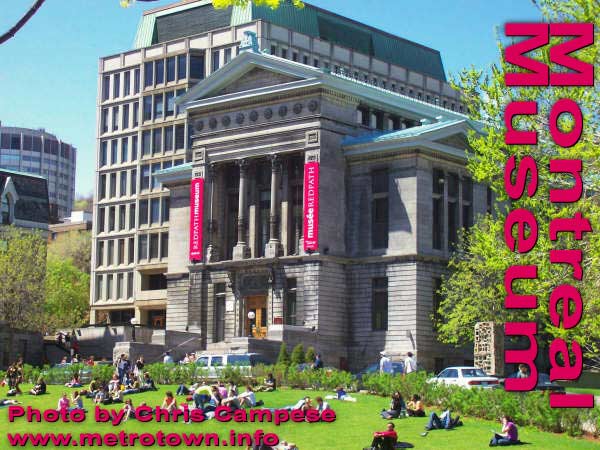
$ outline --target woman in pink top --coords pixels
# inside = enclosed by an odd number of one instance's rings
[[[57,410],[61,411],[61,410],[65,409],[65,410],[69,408],[70,406],[70,402],[68,397],[66,393],[63,393],[62,397],[59,399],[58,404]]]
[[[488,446],[503,446],[514,445],[519,443],[517,427],[509,416],[503,414],[501,420],[503,427],[501,433],[496,433],[490,442]]]

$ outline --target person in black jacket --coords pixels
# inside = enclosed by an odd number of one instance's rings
[[[381,413],[382,418],[387,420],[400,417],[402,413],[406,410],[406,406],[402,396],[399,391],[395,391],[392,396],[389,409],[387,410],[383,410]]]

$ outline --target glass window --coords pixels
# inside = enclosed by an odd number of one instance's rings
[[[107,155],[108,149],[108,142],[106,141],[102,141],[101,143],[100,156],[100,167],[107,165],[107,161],[108,153]]]
[[[116,172],[114,172],[110,174],[110,197],[112,198],[116,197]]]
[[[140,69],[138,68],[137,67],[134,71],[134,94],[138,94],[140,91]]]
[[[148,246],[147,248],[148,239],[147,235],[141,235],[139,236],[138,237],[138,261],[147,260],[148,254]]]
[[[162,222],[164,223],[169,221],[170,211],[170,198],[168,197],[163,197],[162,200],[162,213],[161,211],[162,218]]]
[[[119,108],[120,107],[116,106],[112,108],[112,131],[114,131],[118,130],[119,126]]]
[[[109,75],[105,75],[103,76],[102,89],[102,100],[104,101],[109,99],[110,95],[110,77]]]
[[[142,165],[141,168],[141,190],[149,189],[150,179],[150,166],[148,165]]]
[[[151,131],[149,130],[145,130],[143,131],[142,132],[142,155],[149,155],[151,152]]]
[[[121,163],[126,163],[128,160],[128,149],[129,139],[130,138],[126,137],[121,139]]]
[[[216,50],[212,52],[212,72],[214,72],[219,69],[220,59],[220,51],[218,50]]]
[[[150,259],[157,259],[159,256],[159,235],[155,233],[154,234],[150,234],[150,246],[149,255]]]
[[[167,258],[168,256],[168,233],[162,233],[161,236],[161,242],[160,257],[163,258]]]
[[[117,253],[117,262],[119,265],[124,264],[125,259],[125,239],[120,239],[116,242],[118,242]]]
[[[160,199],[158,198],[153,198],[150,200],[151,208],[150,206],[151,216],[151,224],[155,224],[159,223],[160,213]]]
[[[372,331],[383,331],[387,330],[388,320],[388,279],[384,277],[382,278],[373,278],[372,283]]]
[[[96,257],[96,267],[99,267],[103,265],[104,255],[104,241],[98,241]]]
[[[232,49],[230,48],[226,48],[224,51],[224,64],[226,64],[230,62],[232,58]]]
[[[147,225],[148,223],[148,200],[144,199],[145,200],[140,200],[139,205],[139,225]]]
[[[113,98],[118,98],[120,95],[120,74],[116,72],[113,76]]]
[[[166,65],[167,71],[167,82],[170,82],[175,81],[176,69],[176,59],[174,56],[172,57],[167,58],[167,67]]]
[[[113,274],[107,274],[106,278],[107,280],[107,299],[112,299],[113,293]]]
[[[106,183],[107,185],[106,178],[107,174],[102,174],[101,176],[100,174],[99,187],[99,197],[102,201],[106,196]]]
[[[137,134],[132,136],[132,160],[134,163],[137,159],[138,155],[138,136]]]
[[[105,107],[102,111],[101,128],[103,133],[108,132],[108,131],[109,123],[108,125],[109,117],[109,109]]]
[[[127,298],[129,298],[133,297],[133,278],[134,274],[133,273],[129,273],[127,279]]]
[[[127,176],[128,172],[127,171],[124,171],[120,172],[120,196],[122,197],[127,195]]]
[[[183,124],[177,124],[175,127],[175,147],[177,150],[186,148],[185,147],[185,125]]]
[[[159,163],[155,163],[153,164],[152,165],[152,189],[157,189],[160,187],[160,183],[155,175],[155,173],[161,170],[161,164]]]
[[[144,87],[148,87],[153,85],[154,62],[147,62],[145,63],[144,64]]]
[[[99,233],[104,232],[105,228],[105,208],[98,208],[98,212],[97,227]]]
[[[164,83],[164,60],[160,59],[155,61],[155,80],[156,84],[159,84]]]
[[[129,106],[130,105],[127,104],[123,105],[122,125],[122,129],[126,129],[129,128]]]
[[[177,74],[178,80],[182,80],[186,78],[187,74],[187,56],[185,55],[178,55],[177,58]],[[202,62],[202,67],[203,65],[203,60]],[[204,77],[200,77],[198,78],[202,78]],[[193,55],[192,58],[194,57]]]
[[[134,254],[135,252],[135,238],[132,237],[128,239],[128,264],[131,264],[135,262]]]
[[[143,121],[147,121],[152,119],[152,95],[148,95],[143,97]]]
[[[107,243],[107,266],[113,265],[114,261],[114,240],[108,240]]]
[[[162,149],[162,128],[155,128],[153,131],[153,154],[161,153]]]
[[[132,169],[130,172],[130,193],[131,195],[135,195],[137,191],[137,169]]]
[[[96,301],[100,300],[104,298],[103,291],[103,275],[97,275],[96,280]]]
[[[158,95],[154,95],[154,120],[159,119],[163,117],[163,94],[156,94]]]
[[[297,280],[294,278],[289,278],[286,280],[287,286],[286,294],[285,313],[285,325],[296,325],[297,317],[297,299],[296,295],[297,289]]]
[[[139,122],[139,102],[137,101],[136,100],[133,104],[133,127],[134,127],[138,126]]]
[[[130,95],[130,72],[129,70],[124,72],[124,82],[123,95],[126,96]]]
[[[117,273],[117,298],[119,298],[119,299],[123,298],[124,286],[124,275],[123,273],[119,273],[118,275]]]
[[[119,140],[115,139],[111,141],[111,164],[118,164],[118,141]]]
[[[136,207],[135,203],[131,203],[129,206],[129,221],[128,225],[129,225],[128,229],[134,229],[135,227],[136,211]]]
[[[167,126],[169,127],[164,128],[164,148],[165,152],[168,152],[173,150],[173,127],[171,126]]]
[[[389,207],[388,203],[389,191],[389,179],[388,172],[385,168],[384,170],[377,170],[372,172],[372,193],[373,197],[372,202],[372,233],[371,237],[373,249],[388,248],[389,222]]]
[[[170,91],[165,93],[166,101],[166,112],[165,116],[167,117],[172,116],[174,115],[175,107],[175,93],[174,91]]]

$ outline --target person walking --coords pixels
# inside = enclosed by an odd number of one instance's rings
[[[386,351],[385,350],[380,352],[380,355],[379,370],[381,374],[386,373],[391,374],[393,373],[393,369],[392,362],[388,355]]]
[[[412,352],[408,351],[407,356],[404,361],[404,375],[408,375],[409,374],[417,371],[417,363],[415,358]]]

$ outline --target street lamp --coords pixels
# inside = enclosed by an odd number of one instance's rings
[[[130,320],[130,322],[132,326],[132,342],[134,342],[136,341],[135,330],[135,326],[137,325],[137,321],[136,317],[132,317]]]
[[[250,321],[250,326],[251,324],[250,330],[249,337],[252,337],[253,335],[253,330],[255,325],[254,323],[256,316],[255,312],[253,311],[249,311],[247,315],[247,316]]]

